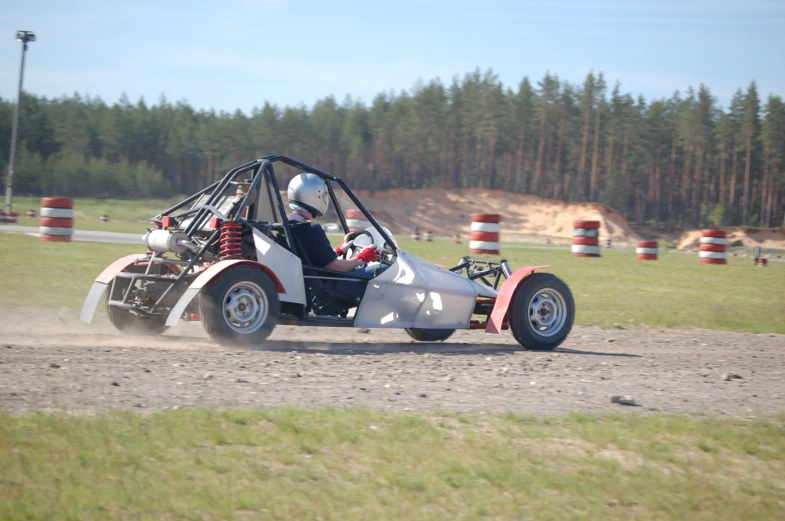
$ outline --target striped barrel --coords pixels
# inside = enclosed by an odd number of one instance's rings
[[[599,242],[599,233],[600,221],[575,220],[573,224],[574,228],[573,235],[573,242],[571,248],[573,257],[601,257]]]
[[[367,220],[365,215],[359,209],[347,209],[345,213],[346,223],[350,231],[353,232],[364,230],[372,226],[369,220]]]
[[[417,230],[416,230],[411,233],[411,239],[414,241],[420,241],[421,235],[419,231]]]
[[[638,260],[657,260],[658,256],[658,241],[641,241],[637,243],[636,254]]]
[[[8,212],[2,211],[4,212],[0,212],[0,223],[14,224],[18,222],[18,213],[14,212]]]
[[[499,236],[501,227],[500,222],[502,217],[497,214],[484,214],[476,213],[472,215],[470,249],[471,253],[476,254],[499,254],[500,250],[500,240]]]
[[[41,199],[40,220],[40,226],[39,231],[41,240],[51,242],[71,242],[73,231],[73,219],[74,215],[73,206],[73,200],[65,198],[45,197]]]
[[[425,230],[422,235],[423,241],[426,242],[432,242],[432,232],[428,230]]]
[[[726,232],[718,230],[702,230],[702,235],[700,239],[699,250],[699,254],[700,262],[706,264],[726,264],[726,249],[727,243]]]

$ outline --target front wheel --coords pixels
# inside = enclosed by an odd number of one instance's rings
[[[515,338],[526,349],[537,351],[553,350],[562,343],[570,332],[574,320],[575,306],[571,291],[563,281],[554,275],[545,273],[535,273],[525,278],[516,290],[508,311],[508,322]]]
[[[454,333],[455,329],[430,329],[410,328],[406,328],[407,333],[415,340],[423,342],[434,342],[443,341],[450,337]]]
[[[201,320],[208,335],[217,343],[227,346],[255,347],[260,345],[270,334],[277,324],[280,308],[280,303],[276,286],[268,275],[259,269],[247,266],[242,266],[227,271],[219,276],[218,280],[205,289],[200,301]]]

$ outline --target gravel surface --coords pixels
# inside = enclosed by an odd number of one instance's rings
[[[698,330],[610,329],[576,326],[562,348],[547,353],[522,351],[509,333],[489,335],[482,332],[458,331],[445,343],[417,343],[402,330],[277,327],[263,351],[222,348],[211,343],[198,323],[183,324],[155,338],[120,335],[103,316],[92,327],[79,323],[75,312],[37,309],[5,310],[0,310],[0,408],[15,413],[31,411],[63,411],[89,414],[110,409],[156,410],[209,406],[213,407],[300,406],[365,407],[388,410],[479,412],[512,412],[552,416],[572,412],[695,412],[713,415],[752,416],[785,411],[785,335],[735,333]]]

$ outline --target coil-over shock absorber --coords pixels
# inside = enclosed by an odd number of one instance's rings
[[[242,226],[239,222],[226,221],[221,224],[220,243],[220,255],[222,259],[237,259],[242,257],[242,249],[241,245],[242,239]]]

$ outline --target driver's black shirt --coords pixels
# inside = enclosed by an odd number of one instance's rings
[[[289,222],[295,225],[291,226],[292,233],[296,235],[300,247],[304,250],[305,256],[312,265],[318,267],[324,267],[336,260],[337,254],[331,245],[322,227],[315,223],[310,221],[303,215],[294,211],[288,217]]]

